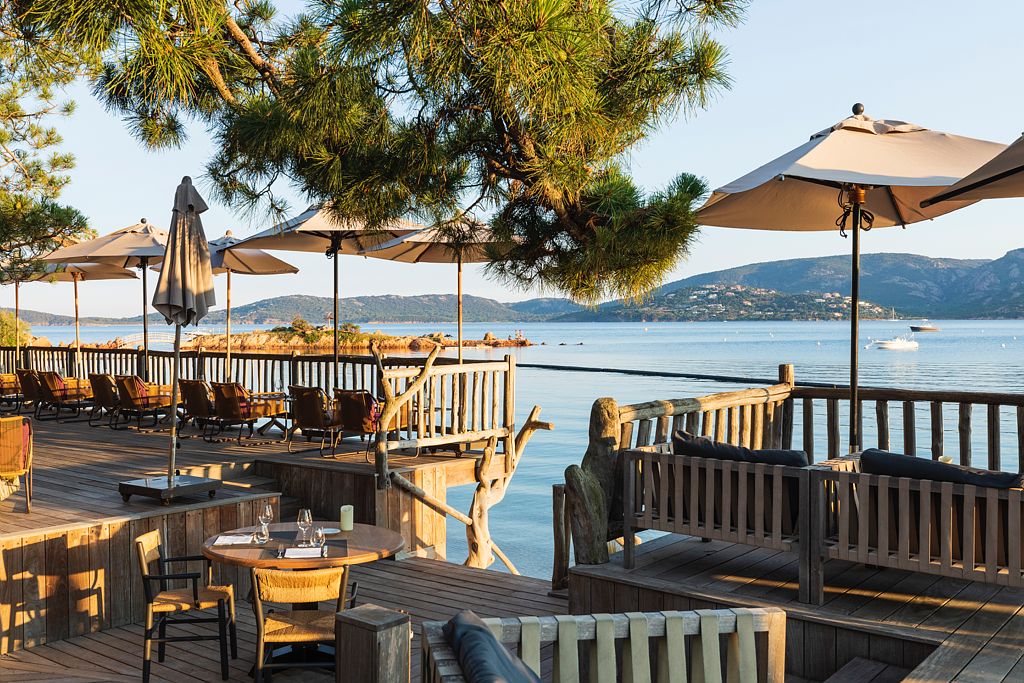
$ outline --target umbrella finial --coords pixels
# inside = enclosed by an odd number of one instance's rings
[[[853,105],[852,109],[852,113],[858,116],[864,114],[865,108],[863,104],[858,102]]]
[[[233,235],[233,234],[232,230],[228,229],[225,234],[226,237],[232,237]]]
[[[144,217],[140,219],[140,223],[142,224],[146,224],[147,223],[147,219]]]

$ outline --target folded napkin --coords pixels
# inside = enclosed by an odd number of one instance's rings
[[[214,546],[247,544],[251,543],[253,539],[252,534],[236,534],[234,535],[221,535],[217,537],[213,543]]]
[[[305,547],[301,548],[287,548],[284,553],[284,557],[287,559],[294,559],[317,558],[321,557],[321,549],[317,547]]]

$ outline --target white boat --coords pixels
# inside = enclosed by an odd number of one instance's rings
[[[910,325],[911,332],[936,332],[941,331],[939,327],[926,321],[924,321],[917,325]]]
[[[879,349],[885,350],[902,351],[917,351],[920,343],[908,336],[899,336],[894,338],[886,340],[873,340],[867,347],[873,346]]]

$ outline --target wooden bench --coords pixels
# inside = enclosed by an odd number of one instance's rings
[[[810,537],[809,519],[805,511],[810,509],[809,494],[810,469],[805,468],[702,458],[672,454],[670,443],[623,451],[624,483],[624,562],[626,569],[634,566],[635,533],[640,530],[656,530],[783,551],[801,552],[800,583],[809,592],[802,599],[809,599],[813,577],[805,576],[815,564],[806,556],[816,544],[801,544],[801,539]]]
[[[895,568],[953,578],[1017,587],[1023,586],[1021,525],[1024,514],[1024,489],[999,489],[921,479],[901,478],[861,473],[859,456],[849,456],[823,462],[812,468],[812,505],[821,524],[815,555],[820,563],[827,559],[845,560],[874,566]],[[811,598],[820,603],[820,594]]]
[[[784,674],[786,628],[784,611],[774,608],[755,609],[710,610],[484,619],[500,642],[513,649],[534,672],[541,675],[541,650],[545,645],[554,644],[552,673],[546,680],[563,683],[585,680],[587,671],[592,681],[660,681],[678,683],[689,680],[721,681],[724,661],[727,680],[746,683],[758,681],[782,683]],[[457,659],[442,632],[443,622],[425,622],[422,626],[422,674],[424,683],[460,683],[465,681]],[[621,642],[621,658],[617,658],[616,642]],[[723,652],[721,635],[727,635]]]

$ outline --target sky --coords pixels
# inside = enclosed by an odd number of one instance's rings
[[[732,88],[719,94],[707,110],[669,122],[627,157],[627,166],[643,189],[656,191],[684,170],[705,177],[712,188],[721,186],[806,141],[810,135],[849,115],[853,102],[863,102],[870,117],[909,121],[928,128],[1008,143],[1024,132],[1024,92],[1018,86],[1018,65],[1024,62],[1024,44],[1018,32],[1024,21],[1024,3],[1004,1],[984,4],[983,11],[951,0],[900,0],[856,6],[834,0],[752,0],[744,25],[719,34],[729,51]],[[153,152],[142,148],[127,131],[122,121],[99,106],[85,87],[73,87],[67,95],[78,104],[73,118],[59,122],[65,149],[78,158],[63,200],[81,210],[100,234],[133,224],[144,217],[159,227],[168,225],[174,189],[184,174],[200,179],[212,145],[201,127],[180,150]],[[1024,221],[1024,199],[986,201],[928,222],[869,232],[862,241],[864,252],[907,252],[939,257],[995,258],[1024,245],[1019,229]],[[708,227],[666,281],[753,262],[847,253],[849,243],[834,233],[782,233]],[[350,256],[341,260],[341,295],[452,293],[455,288],[455,266],[393,263]],[[233,279],[233,306],[288,293],[330,296],[331,264],[319,254],[276,253],[301,269],[298,276],[238,276]],[[82,315],[136,316],[141,306],[138,282],[83,282],[81,289]],[[22,308],[69,314],[73,311],[69,284],[36,283],[22,286]],[[553,293],[515,290],[485,277],[482,266],[466,266],[464,285],[466,293],[508,301]],[[268,227],[269,223],[241,221],[230,208],[213,204],[203,218],[208,239],[230,230],[241,237]],[[0,288],[0,305],[13,306],[12,287]],[[224,303],[224,277],[217,278],[218,306]],[[289,200],[298,212],[306,203],[294,193]]]

